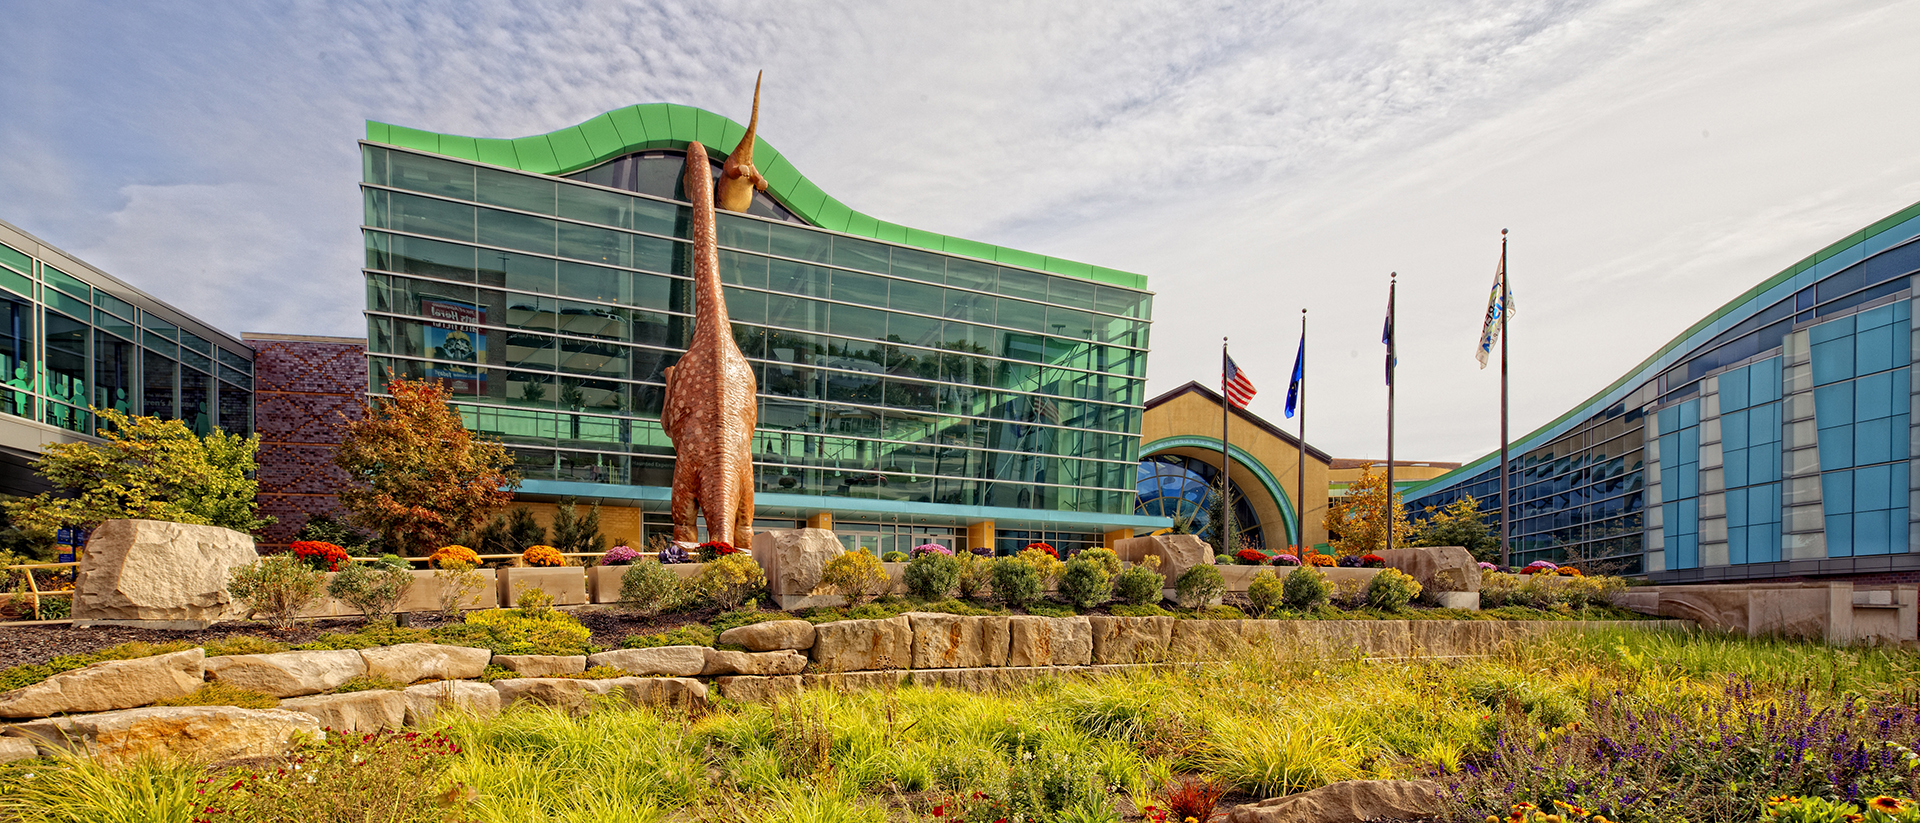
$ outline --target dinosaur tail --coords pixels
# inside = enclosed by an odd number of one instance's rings
[[[764,73],[763,71],[756,75],[756,82],[753,103],[749,122],[744,135],[735,152],[745,161],[751,161],[753,146],[757,131],[757,120],[761,81]]]

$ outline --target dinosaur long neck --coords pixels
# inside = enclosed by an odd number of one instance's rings
[[[731,335],[730,322],[725,306],[718,266],[715,206],[710,162],[705,147],[696,141],[688,145],[684,183],[685,191],[692,204],[693,277],[695,288],[695,337]]]

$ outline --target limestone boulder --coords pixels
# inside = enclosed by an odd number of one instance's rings
[[[237,655],[207,658],[204,663],[207,679],[281,698],[304,696],[332,690],[355,676],[367,674],[367,667],[360,650],[300,651],[263,654]]]
[[[492,663],[527,677],[545,677],[580,673],[586,671],[587,657],[582,655],[493,655]]]
[[[1349,781],[1331,784],[1310,791],[1239,806],[1230,812],[1227,823],[1364,823],[1376,820],[1414,821],[1431,819],[1440,813],[1439,785],[1426,781],[1381,780],[1377,781]]]
[[[312,715],[326,728],[336,732],[360,733],[399,728],[405,724],[408,702],[401,692],[394,690],[377,689],[342,694],[318,695],[286,699],[281,702],[280,708]]]
[[[637,676],[691,676],[700,674],[706,668],[706,654],[714,650],[703,646],[682,645],[650,648],[613,650],[588,656],[587,662],[590,667],[607,666],[618,668]]]
[[[602,681],[605,695],[610,698],[621,699],[635,706],[676,709],[692,711],[707,706],[707,686],[703,682],[688,678],[664,678],[624,677]]]
[[[83,668],[53,675],[44,681],[0,694],[0,717],[12,718],[44,717],[58,713],[98,712],[139,707],[191,693],[203,683],[202,667],[204,650],[195,648],[183,651],[130,660],[99,662]]]
[[[231,571],[259,560],[253,539],[247,534],[218,527],[145,520],[109,520],[92,532],[79,562],[72,615],[77,625],[106,624],[168,629],[203,629],[217,621],[242,617],[246,607],[233,601],[226,589]]]
[[[1088,617],[1091,626],[1093,662],[1099,664],[1145,663],[1164,661],[1169,646],[1175,619],[1167,616],[1129,617],[1093,615]]]
[[[414,685],[398,692],[405,701],[405,724],[412,726],[425,726],[432,722],[435,716],[446,710],[467,711],[483,717],[489,717],[499,712],[502,702],[501,693],[490,685],[473,681],[448,680]]]
[[[502,709],[523,701],[562,708],[577,714],[585,712],[595,699],[607,694],[611,680],[591,680],[567,678],[515,678],[494,681],[491,685],[496,690]]]
[[[714,683],[721,696],[733,701],[745,703],[770,703],[797,695],[801,691],[803,678],[798,675],[764,677],[760,676],[730,676],[717,678]]]
[[[1016,667],[1045,666],[1079,666],[1091,663],[1093,652],[1092,628],[1089,618],[1083,616],[1057,618],[1024,615],[1009,617],[1009,652],[1006,665]]]
[[[1196,535],[1160,535],[1120,539],[1115,544],[1115,552],[1126,562],[1143,562],[1147,556],[1157,556],[1162,561],[1159,570],[1166,580],[1168,587],[1172,587],[1182,573],[1194,566],[1213,563],[1213,553],[1210,545]]]
[[[404,684],[427,679],[449,680],[474,679],[482,675],[492,655],[488,649],[425,643],[408,643],[360,650],[370,676],[383,677]]]
[[[814,625],[803,620],[771,620],[730,629],[720,634],[716,642],[725,645],[737,645],[756,652],[783,650],[807,651],[815,643],[816,631]]]
[[[940,613],[912,612],[903,616],[909,619],[912,635],[912,667],[916,669],[993,667],[1006,666],[1010,641],[1008,616],[966,616]]]
[[[699,674],[704,676],[723,675],[795,675],[803,672],[810,661],[806,655],[792,650],[785,650],[766,652],[744,652],[707,649],[705,665]]]
[[[311,714],[281,709],[257,710],[226,706],[197,706],[193,707],[150,707],[44,719],[13,725],[6,730],[9,735],[30,739],[44,748],[83,752],[108,762],[120,762],[148,755],[165,755],[205,762],[246,757],[276,756],[285,753],[300,736],[320,737],[322,724]]]
[[[1242,620],[1174,620],[1170,634],[1169,659],[1179,661],[1207,661],[1231,659],[1245,648],[1246,642],[1242,635]]]
[[[1376,553],[1385,560],[1388,567],[1397,569],[1414,578],[1422,587],[1423,596],[1444,592],[1479,592],[1481,582],[1481,570],[1476,559],[1464,547],[1414,547],[1385,550]]]
[[[826,565],[832,559],[846,550],[830,530],[822,529],[764,530],[753,535],[751,554],[766,573],[770,592],[784,609],[796,607],[814,597]]]
[[[0,737],[0,764],[38,757],[38,746],[31,740],[25,738],[7,737]]]
[[[886,619],[837,621],[816,626],[816,640],[810,654],[816,669],[823,672],[842,672],[907,668],[912,662],[913,637],[910,619],[904,615]]]

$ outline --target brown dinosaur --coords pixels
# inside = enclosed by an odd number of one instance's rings
[[[691,142],[687,150],[684,184],[693,211],[692,230],[695,327],[686,352],[665,374],[666,387],[661,422],[676,451],[671,502],[675,541],[692,542],[697,539],[696,512],[705,518],[709,539],[739,546],[751,537],[754,502],[751,440],[757,421],[757,378],[734,340],[719,275],[713,183],[707,152],[699,142]]]
[[[717,185],[717,204],[720,208],[735,212],[746,212],[751,205],[755,191],[765,192],[768,182],[752,164],[757,127],[757,116],[761,78],[757,74],[752,113],[744,136],[724,161],[722,173]]]

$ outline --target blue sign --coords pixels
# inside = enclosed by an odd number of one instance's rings
[[[68,552],[66,553],[60,553],[57,557],[57,563],[69,563],[76,562],[76,556],[72,553]]]

